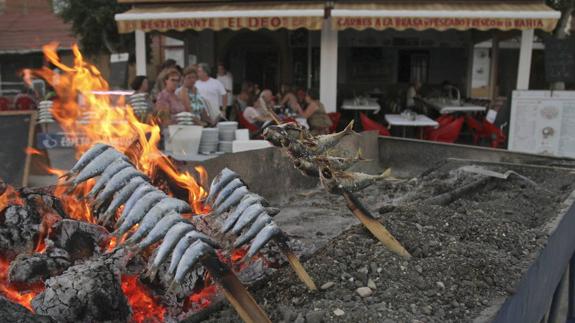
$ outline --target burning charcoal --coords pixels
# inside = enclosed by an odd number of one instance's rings
[[[4,214],[4,224],[8,226],[13,225],[13,226],[22,225],[38,225],[41,221],[40,217],[37,212],[28,206],[12,205],[5,209]]]
[[[69,219],[65,219],[55,224],[49,237],[54,243],[54,247],[65,249],[70,255],[72,261],[89,258],[95,253],[100,253],[100,249],[99,246],[103,245],[109,235],[106,229],[98,225]]]
[[[38,323],[51,323],[56,322],[49,317],[40,315],[36,315],[32,313],[24,307],[18,304],[13,303],[7,299],[0,295],[0,317],[3,322],[15,322]]]
[[[130,309],[121,287],[120,277],[117,272],[117,260],[105,257],[101,257],[96,260],[87,262],[71,267],[61,275],[48,279],[45,283],[46,289],[32,300],[32,305],[35,313],[49,316],[59,322],[94,322],[98,321],[117,322],[126,322],[130,314]]]
[[[0,255],[8,259],[12,259],[17,255],[21,253],[30,253],[34,250],[36,237],[38,232],[37,225],[32,226],[30,225],[23,225],[21,226],[12,226],[0,227]]]
[[[37,253],[33,255],[20,254],[15,260],[10,263],[9,273],[8,274],[9,282],[13,284],[28,284],[38,282],[61,273],[71,265],[68,253],[65,250],[57,248],[50,248],[44,253]]]

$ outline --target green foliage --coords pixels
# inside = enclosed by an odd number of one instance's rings
[[[94,55],[102,53],[121,52],[126,52],[133,53],[135,46],[133,33],[123,34],[118,33],[114,15],[128,10],[131,6],[118,4],[116,0],[61,0],[59,4],[59,14],[65,22],[71,23],[73,32],[78,36],[82,51],[87,55]]]
[[[546,4],[556,10],[562,11],[571,8],[575,7],[575,0],[546,0]]]

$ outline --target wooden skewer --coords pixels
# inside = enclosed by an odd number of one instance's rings
[[[276,239],[276,242],[282,252],[286,257],[290,265],[297,275],[300,280],[312,291],[317,291],[317,288],[313,280],[307,272],[296,255],[286,242],[287,237],[281,239]]]
[[[346,190],[341,190],[341,193],[345,198],[347,206],[352,212],[373,235],[379,240],[391,251],[403,257],[408,258],[412,257],[409,253],[389,231],[378,221],[377,221],[352,193]]]
[[[224,264],[219,260],[215,254],[211,254],[202,258],[202,263],[214,279],[223,289],[224,295],[237,312],[244,322],[249,323],[271,322],[268,316],[256,302],[251,295],[245,288],[233,272]]]

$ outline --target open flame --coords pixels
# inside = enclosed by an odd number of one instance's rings
[[[109,90],[109,86],[96,67],[85,61],[78,47],[73,45],[74,65],[68,66],[62,63],[57,53],[57,43],[52,43],[44,46],[43,51],[48,61],[62,72],[56,73],[47,67],[25,72],[29,81],[31,75],[42,78],[53,87],[57,95],[52,108],[54,117],[72,141],[76,143],[76,152],[77,158],[94,144],[99,142],[109,144],[130,157],[135,166],[152,179],[163,178],[187,192],[188,201],[196,214],[204,214],[210,211],[201,202],[208,195],[204,188],[207,181],[207,171],[201,166],[194,168],[195,174],[188,172],[179,172],[171,160],[158,149],[160,138],[160,127],[156,123],[148,124],[139,121],[130,106],[124,104],[123,100],[113,103],[111,97],[102,93]],[[153,298],[135,276],[124,275],[121,285],[133,312],[132,322],[164,322],[165,308]],[[86,196],[95,183],[93,179],[75,188],[72,193],[67,192],[68,187],[60,180],[54,190],[54,196],[60,199],[67,214],[73,219],[93,223],[97,222],[88,202],[75,196]],[[30,302],[41,290],[20,293],[9,285],[7,281],[9,261],[0,259],[0,292],[11,300],[21,304],[31,310]],[[208,306],[213,295],[217,290],[216,285],[210,285],[188,297],[186,303],[201,307]],[[35,252],[45,251],[44,239],[56,218],[44,213],[44,219],[41,225],[39,240]],[[22,204],[23,202],[13,188],[9,186],[0,196],[0,211],[10,204]],[[49,173],[59,176],[63,175],[65,171],[44,166]],[[106,249],[112,250],[120,242],[113,238],[107,242]],[[44,153],[28,146],[26,153],[33,155],[39,155]]]

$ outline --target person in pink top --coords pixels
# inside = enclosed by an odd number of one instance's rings
[[[161,81],[164,83],[164,89],[158,94],[154,110],[155,114],[160,117],[160,125],[163,127],[176,123],[175,116],[178,113],[186,111],[185,107],[176,94],[176,90],[179,86],[180,82],[180,74],[175,68],[165,73]]]

